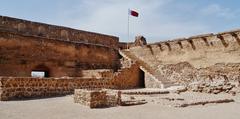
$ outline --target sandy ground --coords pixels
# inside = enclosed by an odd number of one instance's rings
[[[73,103],[73,99],[72,96],[68,96],[53,98],[41,99],[21,101],[14,101],[0,102],[0,119],[155,119],[159,118],[166,119],[222,119],[240,119],[240,95],[236,95],[238,96],[234,96],[235,102],[230,103],[218,104],[212,104],[201,106],[194,106],[182,108],[178,108],[166,106],[160,105],[162,104],[149,103],[142,105],[123,107],[119,106],[119,107],[106,108],[102,109],[91,109],[88,107]]]

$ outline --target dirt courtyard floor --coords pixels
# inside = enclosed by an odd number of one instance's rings
[[[204,119],[240,119],[240,94],[232,97],[236,102],[217,104],[212,104],[193,106],[186,107],[182,108],[178,107],[172,107],[156,103],[148,103],[143,105],[129,106],[121,106],[108,108],[98,109],[90,109],[89,107],[83,106],[79,104],[73,103],[73,99],[72,95],[61,97],[41,99],[32,100],[16,101],[12,101],[0,102],[0,119],[159,119]],[[154,97],[152,98],[160,97],[157,95],[151,96],[148,98]]]

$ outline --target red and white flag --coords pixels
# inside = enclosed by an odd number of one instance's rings
[[[136,17],[140,16],[139,15],[139,13],[133,10],[129,10],[129,15]]]

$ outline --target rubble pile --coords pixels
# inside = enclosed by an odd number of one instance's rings
[[[214,94],[223,93],[228,93],[234,95],[235,95],[235,94],[240,92],[239,88],[239,83],[237,82],[231,82],[224,80],[220,80],[216,81],[203,81],[193,82],[188,85],[188,90],[190,91],[197,92],[210,93]]]

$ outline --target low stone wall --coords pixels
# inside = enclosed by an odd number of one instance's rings
[[[82,88],[86,89],[107,88],[115,88],[114,84],[110,82],[114,81],[113,80],[107,79],[93,79],[73,78],[41,78],[22,78],[4,77],[0,77],[0,100],[4,101],[9,100],[19,99],[26,98],[38,98],[56,96],[60,96],[69,94],[73,94],[75,88],[76,89],[82,89]]]
[[[98,79],[92,78],[76,78],[78,77],[72,78],[68,77],[58,78],[43,78],[21,77],[0,77],[0,100],[3,101],[18,99],[31,98],[39,98],[56,96],[60,96],[74,93],[74,89],[100,89],[104,88],[109,89],[123,89],[136,88],[140,86],[139,81],[140,80],[138,76],[130,76],[130,74],[134,72],[139,70],[137,70],[137,65],[133,65],[132,67],[128,68],[125,69],[120,72],[119,72],[112,78],[102,78]],[[125,74],[130,77],[125,77],[125,76],[124,74]],[[123,74],[124,75],[122,77],[121,74]],[[128,74],[126,73],[129,72]]]
[[[74,93],[74,101],[75,103],[79,103],[83,105],[88,106],[91,108],[98,108],[111,107],[119,105],[119,104],[121,100],[121,93],[117,91],[111,90],[92,90],[80,89],[76,89]]]
[[[101,74],[105,76],[101,78],[87,78],[73,77],[51,78],[43,78],[21,77],[0,77],[0,100],[9,100],[25,98],[37,98],[55,96],[59,96],[69,94],[73,94],[75,88],[76,89],[103,89],[101,88],[110,89],[127,89],[143,87],[144,85],[144,77],[139,68],[139,65],[133,62],[131,65],[123,66],[116,72],[115,73],[107,71],[108,72],[101,72]]]
[[[120,70],[119,68],[118,72],[115,72],[113,76],[114,81],[115,80],[114,84],[115,83],[118,89],[122,89],[135,88],[141,88],[145,87],[144,82],[144,76],[143,71],[142,73],[139,67],[139,64],[135,63],[137,62],[132,62],[132,63],[126,66],[122,66]]]

